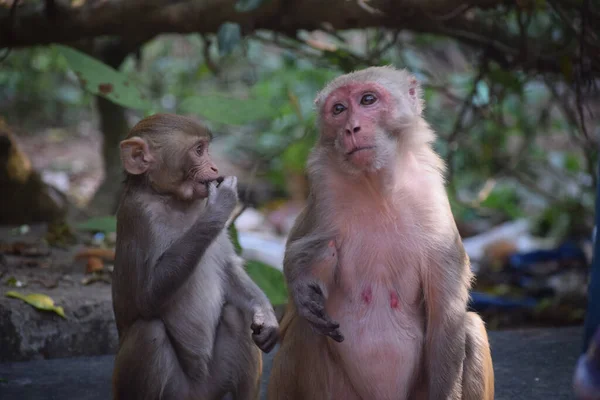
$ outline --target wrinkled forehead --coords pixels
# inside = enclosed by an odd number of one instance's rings
[[[195,146],[200,142],[204,142],[209,143],[211,138],[207,133],[200,130],[181,129],[181,127],[174,126],[150,136],[150,141],[151,147],[164,149],[162,150],[165,151],[171,155],[178,153],[187,151]]]
[[[340,102],[359,101],[361,96],[367,92],[374,93],[384,100],[388,100],[390,93],[383,82],[365,81],[366,82],[357,82],[347,83],[333,88],[326,93],[322,93],[320,97],[317,100],[317,105],[319,108],[319,113],[330,109],[335,103]]]

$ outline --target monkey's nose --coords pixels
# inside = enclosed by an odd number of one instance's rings
[[[360,126],[355,126],[351,129],[347,128],[346,129],[345,131],[346,135],[351,135],[360,131]]]

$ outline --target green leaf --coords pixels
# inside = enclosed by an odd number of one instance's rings
[[[217,34],[217,41],[220,55],[228,54],[237,46],[241,39],[241,28],[238,23],[224,22],[219,28]]]
[[[31,305],[37,309],[42,310],[48,311],[52,311],[56,313],[62,317],[66,319],[63,308],[59,306],[55,306],[53,299],[46,295],[38,293],[33,293],[28,295],[24,295],[14,291],[9,291],[4,294],[8,297],[17,298]]]
[[[90,93],[103,97],[119,105],[130,108],[140,110],[144,110],[151,107],[151,103],[147,101],[126,75],[120,72],[92,57],[67,46],[59,45],[52,45],[66,60],[69,66],[78,77],[83,88]]]
[[[508,216],[515,219],[523,216],[523,212],[519,206],[519,199],[516,190],[511,187],[495,187],[484,201],[479,204],[482,207],[493,209],[503,212]]]
[[[507,71],[499,68],[492,68],[488,75],[492,82],[497,83],[501,85],[505,88],[515,93],[520,94],[523,90],[523,84],[519,77],[516,73]]]
[[[286,148],[282,155],[282,159],[285,166],[290,169],[294,171],[299,173],[303,171],[309,154],[312,148],[313,144],[312,140],[302,140],[293,143]]]
[[[235,5],[234,7],[237,12],[248,12],[253,10],[268,2],[268,0],[238,0]]]
[[[231,239],[237,254],[240,255],[242,251],[242,248],[239,242],[238,233],[234,223],[231,223],[228,229],[229,235]]]
[[[567,171],[572,172],[579,172],[581,169],[580,161],[578,157],[573,154],[565,154],[564,161],[564,167]]]
[[[274,305],[283,304],[287,302],[287,289],[285,283],[285,279],[281,271],[273,267],[257,261],[248,261],[246,264],[246,270],[248,274],[259,287],[262,291],[263,290],[270,301]]]
[[[276,108],[270,106],[269,102],[256,98],[242,99],[238,98],[228,97],[222,94],[208,94],[206,95],[189,97],[182,101],[180,108],[185,112],[198,114],[212,121],[224,124],[237,125],[242,125],[259,120],[272,117],[276,112]]]
[[[116,218],[113,216],[107,216],[103,217],[95,217],[88,219],[88,220],[77,225],[77,229],[85,231],[100,232],[109,233],[116,232]]]

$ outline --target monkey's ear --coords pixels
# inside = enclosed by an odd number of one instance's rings
[[[423,107],[422,90],[420,84],[416,78],[411,73],[408,78],[409,85],[408,92],[410,99],[411,99],[416,112],[420,115],[423,111]]]
[[[135,136],[120,142],[120,149],[121,159],[124,169],[129,173],[135,175],[143,174],[147,171],[154,159],[151,154],[148,144],[140,137]]]

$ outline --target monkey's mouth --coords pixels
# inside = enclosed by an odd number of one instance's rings
[[[368,150],[373,149],[376,147],[374,146],[366,146],[362,147],[356,147],[351,150],[352,151],[347,152],[347,156],[350,156],[355,153],[359,152],[363,150]]]
[[[206,186],[207,189],[208,187],[208,186],[211,182],[215,182],[217,183],[217,187],[223,182],[224,178],[225,177],[221,176],[214,179],[205,180],[201,180],[198,182]]]

